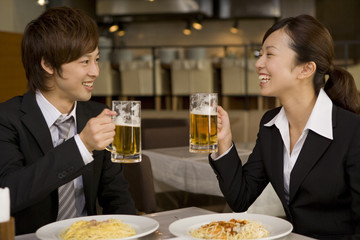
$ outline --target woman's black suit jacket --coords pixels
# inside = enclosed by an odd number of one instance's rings
[[[58,209],[58,187],[82,175],[87,212],[90,216],[96,214],[96,199],[98,199],[104,213],[111,213],[136,214],[133,201],[128,191],[128,185],[122,174],[122,164],[111,163],[108,151],[93,151],[94,162],[85,165],[73,137],[54,149],[50,132],[42,113],[36,102],[35,95],[27,92],[24,96],[19,96],[0,104],[0,187],[9,187],[11,202],[11,215],[15,218],[16,234],[35,232],[40,226],[56,221]],[[78,102],[76,115],[77,119],[77,129],[80,133],[89,119],[98,115],[106,106],[102,104],[91,101],[87,102]]]
[[[360,234],[360,117],[339,107],[333,106],[333,141],[325,138],[310,130],[290,177],[290,190],[289,203],[285,200],[284,193],[283,166],[283,151],[284,145],[279,131],[275,125],[269,128],[263,125],[268,122],[279,112],[280,108],[268,111],[262,118],[255,146],[252,153],[249,157],[248,162],[242,166],[235,147],[226,155],[215,161],[210,158],[210,163],[217,176],[221,190],[232,210],[238,212],[246,211],[261,193],[266,186],[270,182],[275,190],[283,205],[287,219],[294,225],[294,232],[318,238],[333,238],[356,234]]]

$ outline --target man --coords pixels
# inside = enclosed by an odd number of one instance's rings
[[[84,12],[66,7],[50,8],[38,18],[29,23],[25,30],[22,43],[22,59],[28,81],[29,92],[0,104],[0,187],[9,187],[11,200],[11,215],[15,218],[16,234],[35,232],[38,228],[48,223],[67,218],[96,214],[96,199],[103,209],[103,214],[136,214],[134,203],[128,191],[128,185],[122,174],[122,165],[110,161],[110,153],[103,149],[113,141],[115,127],[110,116],[115,113],[102,104],[90,101],[93,84],[99,73],[98,62],[99,57],[98,44],[98,32],[96,23]]]

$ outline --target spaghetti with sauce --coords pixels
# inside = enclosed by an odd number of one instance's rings
[[[240,220],[232,219],[228,221],[214,221],[200,227],[190,232],[190,234],[192,237],[204,239],[218,239],[235,240],[250,239],[254,239],[261,238],[269,236],[269,231],[266,229],[259,223],[255,221],[246,220],[242,219]]]

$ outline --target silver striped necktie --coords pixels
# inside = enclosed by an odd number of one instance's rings
[[[63,185],[58,188],[59,203],[59,207],[57,220],[61,220],[76,217],[77,213],[75,203],[75,192],[74,183],[75,182],[71,181]],[[57,145],[59,145],[65,141],[68,137],[70,130],[71,125],[72,125],[74,120],[72,116],[69,119],[65,120],[61,117],[55,121],[54,125],[58,128],[59,134],[59,140]]]

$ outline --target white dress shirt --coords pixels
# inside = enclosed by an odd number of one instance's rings
[[[314,107],[303,131],[290,154],[290,144],[289,123],[283,106],[280,111],[274,118],[263,126],[269,127],[275,125],[279,129],[284,145],[283,157],[284,187],[285,197],[288,202],[289,200],[289,194],[290,178],[291,172],[296,162],[307,136],[309,131],[310,130],[322,136],[331,140],[333,139],[332,113],[332,109],[333,105],[331,99],[327,95],[322,88],[320,91]]]
[[[59,134],[58,129],[54,124],[57,119],[58,119],[60,115],[66,115],[67,119],[68,118],[73,115],[74,120],[73,124],[70,128],[69,137],[74,136],[75,141],[79,149],[81,155],[85,164],[87,164],[93,161],[92,154],[88,151],[77,132],[76,123],[76,110],[77,102],[75,102],[74,108],[70,114],[62,114],[43,96],[38,89],[36,92],[36,100],[46,121],[49,128],[51,134],[54,147],[58,145],[59,138]],[[76,200],[76,207],[78,216],[83,216],[87,215],[85,208],[85,197],[83,189],[83,181],[82,176],[80,176],[73,180],[74,184]]]

